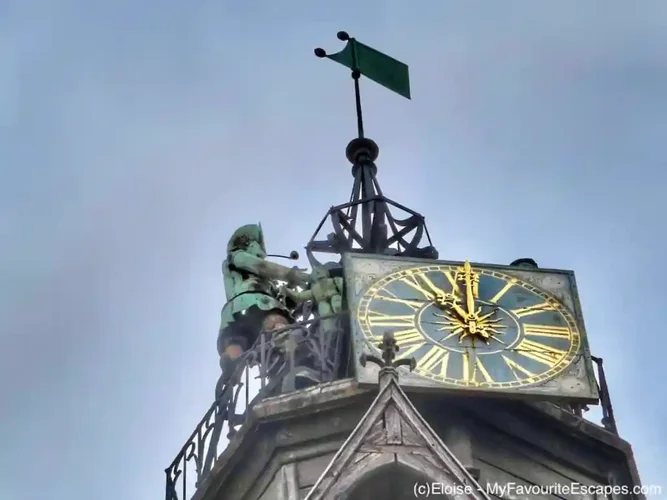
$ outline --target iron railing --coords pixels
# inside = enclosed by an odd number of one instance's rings
[[[331,381],[347,376],[345,363],[341,363],[346,345],[343,328],[332,329],[330,324],[325,328],[321,328],[322,323],[328,320],[337,320],[340,326],[342,318],[324,317],[301,322],[273,331],[270,339],[266,333],[261,334],[256,345],[242,356],[236,371],[228,384],[216,387],[216,399],[208,410],[174,460],[166,470],[166,500],[189,500],[202,480],[210,473],[219,456],[218,446],[224,433],[227,439],[231,439],[244,423],[252,406],[268,397],[301,389],[307,386]],[[601,425],[609,431],[618,434],[601,358],[591,357],[595,364],[602,414]],[[582,418],[588,407],[581,405],[558,405]],[[252,397],[251,380],[257,380],[259,384],[256,394]]]
[[[172,463],[166,470],[166,500],[189,500],[198,486],[214,467],[219,455],[218,447],[223,435],[231,439],[244,423],[252,406],[267,397],[290,392],[312,385],[332,381],[339,378],[343,351],[341,321],[339,315],[313,319],[297,323],[272,331],[270,336],[263,332],[255,345],[241,357],[234,373],[229,382],[223,384],[219,380],[216,390],[216,398]],[[251,397],[251,383],[254,379],[258,381],[259,388],[255,396]]]
[[[599,396],[600,408],[602,415],[599,425],[618,436],[618,431],[615,420],[611,401],[604,371],[602,358],[590,356],[595,365],[595,375]],[[586,417],[585,413],[589,411],[589,406],[582,404],[565,404],[557,406],[568,411],[581,418],[585,418],[597,424],[598,423]]]

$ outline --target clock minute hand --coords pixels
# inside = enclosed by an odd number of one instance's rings
[[[470,263],[466,260],[463,267],[466,290],[466,292],[468,315],[471,315],[475,313],[475,305],[473,289],[473,272]]]

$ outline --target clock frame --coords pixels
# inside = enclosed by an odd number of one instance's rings
[[[573,271],[537,269],[361,254],[345,254],[344,261],[352,347],[355,363],[355,375],[360,385],[377,385],[378,375],[375,365],[360,366],[359,359],[362,353],[379,354],[378,344],[384,331],[392,330],[400,348],[398,357],[415,357],[418,365],[413,373],[401,368],[401,385],[409,390],[438,391],[587,403],[598,402],[598,393]]]

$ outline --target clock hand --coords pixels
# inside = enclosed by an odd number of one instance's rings
[[[461,318],[465,322],[468,318],[468,313],[462,308],[457,304],[458,298],[454,294],[436,295],[436,302],[440,307],[450,306]]]
[[[468,316],[475,315],[475,305],[473,289],[473,272],[470,263],[466,260],[463,267],[466,290],[467,306],[468,312]]]
[[[463,321],[467,321],[469,316],[467,312],[457,304],[456,303],[452,301],[450,304],[453,310],[454,309],[461,317]]]
[[[453,294],[447,293],[441,294],[439,293],[435,295],[435,302],[439,307],[444,309],[445,307],[450,306],[459,316],[462,321],[467,321],[469,315],[457,302],[460,300]],[[418,302],[433,303],[432,300],[417,298],[411,298],[407,300]]]

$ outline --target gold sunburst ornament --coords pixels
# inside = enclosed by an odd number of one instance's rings
[[[458,334],[460,343],[469,336],[473,343],[478,338],[488,345],[491,339],[503,344],[496,336],[502,333],[502,329],[507,328],[500,318],[493,318],[495,310],[482,315],[482,307],[476,307],[475,298],[478,292],[479,276],[474,272],[470,263],[466,260],[463,266],[456,270],[455,281],[463,282],[465,287],[466,309],[461,306],[459,297],[454,288],[453,293],[437,294],[435,301],[443,310],[444,314],[435,314],[446,321],[436,323],[443,325],[439,330],[451,330],[450,334],[442,340],[446,340]]]

